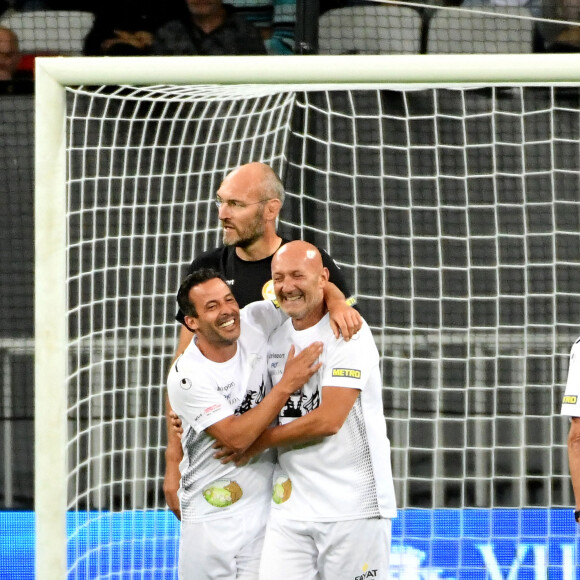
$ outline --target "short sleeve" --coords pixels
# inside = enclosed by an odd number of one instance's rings
[[[565,392],[562,401],[561,414],[576,417],[580,417],[580,339],[578,339],[573,346],[570,353],[569,365],[567,381]]]
[[[205,373],[201,373],[196,369],[185,367],[175,364],[170,371],[168,379],[168,390],[171,405],[174,411],[198,433],[234,413],[226,398],[216,390],[212,380]]]
[[[365,325],[350,341],[346,342],[341,338],[337,340],[335,344],[326,346],[329,350],[325,362],[321,380],[322,386],[330,386],[351,388],[363,390],[368,381],[372,371],[378,364],[378,353],[368,326]]]

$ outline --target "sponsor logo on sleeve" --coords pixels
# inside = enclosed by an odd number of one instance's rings
[[[563,397],[562,403],[565,404],[576,404],[577,400],[577,396],[576,396],[567,395]]]
[[[336,368],[332,370],[332,377],[342,377],[360,379],[361,377],[361,371],[359,370],[344,368]]]
[[[203,411],[204,416],[209,416],[214,413],[221,409],[221,404],[214,404]]]

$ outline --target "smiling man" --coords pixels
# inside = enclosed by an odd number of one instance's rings
[[[265,357],[268,335],[284,320],[280,312],[269,300],[257,303],[241,311],[228,285],[214,270],[201,270],[188,276],[180,286],[178,300],[187,324],[195,333],[195,339],[173,365],[168,377],[168,393],[172,405],[182,421],[184,459],[180,467],[182,478],[180,493],[182,523],[179,560],[179,576],[180,580],[256,579],[268,510],[274,460],[270,453],[263,454],[244,467],[226,466],[213,458],[215,440],[241,452],[248,447],[273,420],[292,392],[299,388],[320,366],[314,362],[322,351],[321,343],[313,344],[296,358],[289,352],[290,363],[281,380],[270,390]]]
[[[320,358],[321,368],[298,392],[293,393],[279,414],[279,425],[267,429],[238,460],[239,466],[253,456],[273,447],[278,447],[278,463],[273,495],[272,510],[268,524],[260,571],[260,580],[278,580],[282,569],[284,580],[298,580],[320,578],[347,580],[359,577],[388,578],[392,518],[397,516],[390,458],[390,445],[386,434],[378,351],[367,323],[348,343],[330,332],[323,293],[328,277],[318,250],[307,242],[295,241],[284,245],[272,259],[272,271],[275,293],[280,307],[290,318],[270,336],[268,351],[268,367],[273,384],[284,374],[288,358],[285,353],[291,344],[299,352],[315,340],[326,345]],[[228,449],[219,452],[226,462]]]
[[[257,580],[259,562],[270,501],[274,460],[270,452],[263,453],[243,467],[223,464],[214,457],[214,443],[242,454],[275,418],[293,392],[299,389],[321,366],[315,360],[322,354],[323,344],[316,341],[294,357],[294,348],[288,349],[286,368],[272,389],[267,369],[266,353],[268,337],[286,318],[271,301],[257,301],[240,310],[230,288],[219,274],[212,270],[202,269],[187,276],[177,293],[185,324],[195,333],[195,338],[173,365],[168,376],[168,397],[183,426],[180,498],[181,522],[179,574],[180,580]],[[344,334],[348,334],[343,322],[353,314],[358,321],[359,315],[345,304],[345,296],[330,283],[325,288],[325,298]],[[348,326],[360,327],[352,319]]]

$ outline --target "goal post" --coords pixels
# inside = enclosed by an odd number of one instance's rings
[[[37,577],[47,573],[47,578],[65,578],[67,566],[66,553],[67,474],[66,449],[67,445],[66,338],[66,185],[65,90],[58,78],[44,73],[39,65],[36,90],[35,141],[35,286],[34,290],[35,350],[35,460],[36,568]]]
[[[35,315],[35,452],[36,568],[42,578],[82,577],[95,560],[114,560],[122,551],[112,522],[135,534],[133,552],[123,555],[129,566],[143,556],[151,525],[161,530],[151,565],[160,578],[174,578],[173,564],[159,551],[175,549],[175,522],[148,512],[161,512],[162,448],[160,382],[175,333],[171,318],[177,279],[193,253],[219,244],[219,227],[209,204],[221,178],[238,163],[261,159],[285,175],[289,201],[281,226],[330,250],[348,276],[381,349],[387,413],[399,503],[403,508],[423,508],[422,493],[433,508],[564,507],[570,496],[562,425],[555,405],[565,377],[567,348],[579,329],[580,309],[570,289],[580,280],[579,239],[579,110],[573,98],[561,105],[555,89],[580,86],[580,64],[576,55],[468,55],[115,58],[36,58]],[[452,89],[451,100],[463,103],[467,91],[476,93],[474,109],[450,110],[436,91]],[[549,89],[528,111],[524,87]],[[516,97],[504,109],[497,91],[515,87]],[[472,138],[480,124],[490,136],[474,145]],[[521,449],[526,443],[539,454],[532,462]],[[108,542],[106,555],[99,555],[95,538]],[[397,557],[419,559],[415,547]],[[430,556],[430,577],[436,577],[437,559]],[[506,494],[505,504],[493,503],[494,494]],[[496,556],[482,549],[481,557],[488,563]],[[504,160],[506,151],[514,151],[514,162]],[[417,104],[416,91],[429,94]],[[532,120],[541,116],[542,134]],[[142,317],[148,321],[144,331],[138,329]],[[545,186],[546,198],[535,195]]]

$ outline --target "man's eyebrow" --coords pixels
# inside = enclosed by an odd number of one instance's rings
[[[296,274],[302,275],[304,274],[304,270],[298,268],[287,272],[286,273],[287,274],[293,276],[298,275]],[[277,276],[281,276],[285,274],[283,271],[272,271],[272,278],[273,278]]]
[[[234,202],[238,203],[242,202],[240,200],[235,198],[236,197],[232,198],[226,200],[220,196],[218,195],[216,195],[216,199],[221,202],[226,203]]]

